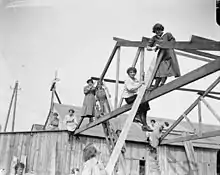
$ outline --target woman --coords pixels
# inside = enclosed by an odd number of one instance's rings
[[[158,69],[156,73],[155,80],[156,78],[155,87],[156,87],[164,85],[167,79],[167,77],[172,77],[170,76],[179,77],[180,75],[180,71],[179,66],[174,49],[163,49],[164,51],[164,53],[160,64]],[[162,43],[163,42],[174,42],[175,40],[175,39],[171,33],[164,33],[164,26],[158,23],[153,26],[153,33],[157,34],[151,38],[148,43],[147,50],[150,51],[156,51],[158,50],[158,46],[157,45]],[[158,53],[158,55],[159,55],[162,49],[160,49]]]
[[[144,82],[140,82],[135,78],[137,71],[135,67],[131,67],[127,69],[128,78],[129,79],[125,80],[124,86],[124,90],[123,97],[125,100],[127,104],[132,104],[135,100],[137,96],[138,90],[141,87]],[[147,111],[151,109],[150,108],[148,102],[143,102],[145,103],[140,104],[134,121],[140,122],[143,124],[142,129],[143,131],[147,131],[151,129],[150,128],[147,124]]]
[[[110,112],[110,107],[108,101],[106,91],[108,94],[108,91],[101,81],[100,80],[97,84],[96,89],[96,93],[95,93],[97,101],[99,102],[100,107],[100,111],[101,115],[103,115]]]
[[[74,109],[69,109],[69,114],[67,114],[64,118],[64,122],[63,120],[65,127],[66,125],[66,129],[69,131],[73,131],[71,132],[75,131],[75,128],[76,130],[78,124],[76,116],[73,114],[75,113]]]
[[[51,118],[51,120],[49,125],[47,129],[52,130],[58,130],[59,128],[59,118],[57,117],[59,117],[58,113],[54,112]]]
[[[96,87],[95,89],[93,81],[94,80],[90,79],[88,81],[87,79],[87,84],[89,84],[84,87],[84,93],[85,95],[83,103],[82,113],[82,117],[88,117],[90,122],[94,121],[93,120],[94,115],[95,117],[95,106],[96,102],[95,97],[95,93]]]
[[[83,159],[85,163],[84,164],[82,172],[82,175],[107,175],[107,172],[106,172],[103,164],[100,161],[99,162],[97,157],[99,153],[93,144],[91,143],[86,146],[83,151]]]

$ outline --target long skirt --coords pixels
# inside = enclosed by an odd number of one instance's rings
[[[163,55],[162,60],[156,73],[156,77],[169,77],[173,76],[178,77],[180,76],[180,70],[177,58],[174,50],[172,49],[166,49],[164,54]],[[160,52],[159,50],[158,54],[158,56]]]
[[[88,94],[86,95],[85,95],[83,103],[82,114],[82,116],[95,116],[95,108],[96,102],[94,94]]]

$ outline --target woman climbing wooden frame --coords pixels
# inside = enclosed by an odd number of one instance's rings
[[[163,49],[165,51],[163,55],[162,60],[156,73],[155,80],[156,80],[154,88],[155,87],[156,89],[156,87],[164,85],[167,79],[167,77],[173,77],[171,76],[177,77],[181,76],[178,62],[174,49]],[[173,42],[176,40],[175,39],[171,33],[165,33],[164,30],[164,26],[158,23],[153,26],[153,33],[157,34],[155,35],[149,40],[147,48],[148,51],[156,51],[159,49],[158,55],[159,55],[162,49],[161,47],[160,49],[158,45],[163,43],[164,42]]]
[[[135,100],[137,96],[138,90],[144,83],[145,82],[140,82],[135,78],[137,71],[135,67],[131,67],[127,69],[128,78],[125,80],[124,89],[123,95],[122,95],[125,100],[127,104],[132,104]],[[138,109],[137,113],[135,117],[134,122],[139,122],[143,124],[142,126],[142,130],[145,131],[151,130],[151,129],[147,124],[147,111],[151,109],[150,108],[148,102],[141,103]]]

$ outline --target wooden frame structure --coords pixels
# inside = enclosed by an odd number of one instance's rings
[[[193,89],[180,88],[183,86],[193,82],[220,70],[220,56],[215,55],[208,53],[200,51],[198,50],[220,51],[220,42],[215,41],[200,37],[196,36],[192,36],[191,40],[188,42],[184,41],[171,43],[162,43],[159,47],[166,49],[171,48],[182,52],[176,52],[178,55],[185,56],[189,58],[195,59],[208,62],[208,63],[168,83],[149,92],[150,91],[142,90],[146,92],[144,92],[143,99],[141,95],[139,99],[143,102],[152,100],[168,93],[174,90],[180,90],[187,91],[198,92],[200,96],[198,98],[174,123],[161,137],[161,144],[167,144],[175,142],[180,142],[184,141],[186,146],[185,148],[192,147],[191,143],[187,142],[187,141],[209,137],[220,136],[220,130],[206,133],[202,133],[201,126],[199,129],[198,133],[193,135],[187,135],[177,138],[170,140],[164,140],[167,135],[185,118],[190,124],[190,120],[187,115],[194,107],[198,105],[199,122],[200,126],[202,122],[201,109],[201,100],[213,114],[220,123],[220,117],[210,106],[204,99],[205,96],[212,98],[219,99],[219,97],[213,96],[211,94],[219,95],[219,92],[210,92],[220,81],[220,77],[218,77],[216,81],[205,91]],[[115,110],[106,115],[99,119],[83,127],[77,129],[74,134],[78,134],[86,130],[102,123],[106,121],[132,109],[139,104],[134,102],[133,106],[131,105],[125,105],[121,107],[117,108],[118,104],[118,88],[119,84],[124,82],[119,80],[120,58],[120,47],[134,47],[138,48],[132,66],[136,66],[137,61],[140,55],[140,77],[143,81],[144,69],[144,52],[148,42],[150,38],[143,37],[141,41],[131,41],[118,38],[114,38],[116,44],[100,77],[98,78],[93,77],[93,79],[98,79],[99,81],[106,80],[110,82],[115,82],[115,98],[114,103]],[[109,174],[111,174],[117,158],[118,160],[117,150],[121,148],[126,138],[126,133],[122,131],[122,132],[115,147],[115,149],[112,154],[106,169]],[[116,80],[104,79],[106,73],[113,59],[117,51],[117,61]],[[132,120],[133,114],[134,112],[132,111],[127,120]],[[128,126],[126,130],[129,130],[130,126]],[[191,123],[190,125],[193,127]]]
[[[57,78],[57,70],[55,73],[55,78],[54,78],[50,89],[51,93],[51,99],[49,111],[46,121],[43,128],[45,130],[47,123],[48,125],[49,118],[51,114],[53,111],[54,102],[55,96],[59,104],[62,104],[58,94],[56,90],[56,84],[59,80],[59,78]]]

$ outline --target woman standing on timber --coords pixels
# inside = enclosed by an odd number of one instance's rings
[[[156,73],[155,80],[156,78],[155,87],[156,89],[156,87],[164,85],[167,79],[167,77],[172,77],[170,76],[179,77],[180,75],[180,71],[178,62],[174,49],[163,49],[165,51],[163,55],[162,60]],[[174,42],[175,40],[175,39],[171,33],[164,33],[164,26],[158,23],[153,26],[153,33],[157,34],[151,38],[148,43],[147,50],[150,51],[157,51],[158,47],[157,44],[161,44],[164,42]],[[158,53],[159,56],[160,52],[162,49],[160,49]]]
[[[139,82],[135,77],[137,71],[135,67],[131,67],[127,69],[128,78],[129,79],[125,80],[124,88],[123,97],[125,100],[127,104],[132,104],[135,100],[137,96],[138,90],[142,85],[145,82]],[[147,111],[151,109],[150,108],[148,102],[141,103],[138,109],[137,113],[135,117],[134,122],[139,122],[139,121],[143,124],[142,129],[143,131],[147,131],[152,129],[147,125]]]
[[[97,84],[96,89],[96,98],[98,102],[99,102],[101,115],[103,115],[110,112],[110,107],[108,101],[106,92],[107,93],[109,94],[108,89],[104,86],[103,82],[99,81]]]
[[[82,113],[82,117],[88,117],[90,122],[94,121],[93,120],[94,115],[95,117],[95,106],[96,102],[95,97],[95,93],[96,87],[95,89],[93,81],[94,80],[90,79],[88,81],[87,79],[87,84],[89,84],[84,87],[84,93],[85,95],[83,103]]]

